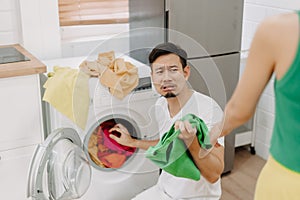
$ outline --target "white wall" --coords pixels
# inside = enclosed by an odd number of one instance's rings
[[[286,12],[290,12],[294,10],[300,9],[300,1],[294,0],[245,0],[244,7],[243,25],[242,42],[242,50],[246,50],[249,49],[251,41],[258,25],[263,19],[269,16]]]
[[[0,45],[4,45],[11,44],[20,43],[20,37],[19,35],[20,31],[19,12],[17,4],[17,0],[0,0]]]
[[[259,23],[265,18],[272,15],[287,12],[291,12],[295,10],[300,9],[300,1],[296,0],[245,0],[243,23],[242,44],[242,50],[247,51],[253,38],[254,34]],[[274,103],[273,78],[267,86],[260,99],[256,112],[256,117],[254,130],[255,134],[255,147],[257,155],[267,159],[269,152],[269,148],[272,132],[274,121]],[[241,70],[243,69],[247,53],[244,53],[242,57],[241,64]]]
[[[58,11],[57,0],[42,0],[44,1],[36,0],[0,0],[0,45],[3,45],[19,43],[35,56],[41,59],[57,57],[61,57],[61,51],[60,36],[58,20]]]
[[[21,34],[22,36],[22,45],[35,56],[41,59],[53,58],[61,56],[61,42],[59,29],[58,10],[58,4],[57,0],[42,0],[44,1],[36,0],[18,0],[19,2],[20,19],[22,28]]]

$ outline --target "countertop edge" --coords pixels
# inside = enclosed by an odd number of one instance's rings
[[[29,61],[18,62],[12,63],[0,64],[0,78],[5,78],[19,76],[23,76],[36,74],[45,73],[47,70],[46,65],[44,64],[35,57],[21,46],[22,45],[16,44],[12,44],[14,45],[10,45],[0,46],[3,47],[14,47],[23,54],[31,60]]]

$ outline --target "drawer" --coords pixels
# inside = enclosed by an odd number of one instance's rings
[[[0,177],[1,177],[0,181],[1,199],[18,200],[23,200],[27,199],[27,182],[29,170],[30,162],[34,151],[37,145],[31,145],[31,146],[5,151],[0,151]]]

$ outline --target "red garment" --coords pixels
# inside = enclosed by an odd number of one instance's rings
[[[98,146],[100,145],[99,144],[103,145],[108,148],[107,149],[106,151],[100,151],[98,147],[98,152],[97,155],[100,161],[107,167],[114,168],[118,168],[122,166],[128,157],[129,157],[135,152],[136,148],[125,146],[118,143],[116,141],[109,137],[110,134],[113,134],[119,137],[120,133],[116,131],[110,132],[109,131],[116,123],[112,120],[108,121],[106,121],[101,124],[98,129],[97,136],[98,136],[97,141]],[[115,159],[111,158],[115,157]]]
[[[127,159],[125,155],[116,153],[112,153],[102,156],[100,160],[101,160],[102,164],[106,166],[108,168],[119,168],[123,165],[126,160]]]

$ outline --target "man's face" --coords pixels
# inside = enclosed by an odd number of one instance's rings
[[[158,57],[152,64],[152,79],[155,87],[158,93],[159,93],[167,98],[170,98],[175,97],[180,94],[180,93],[183,89],[187,88],[186,80],[187,80],[189,73],[189,66],[186,66],[184,70],[183,68],[178,55],[173,54],[169,54]]]

